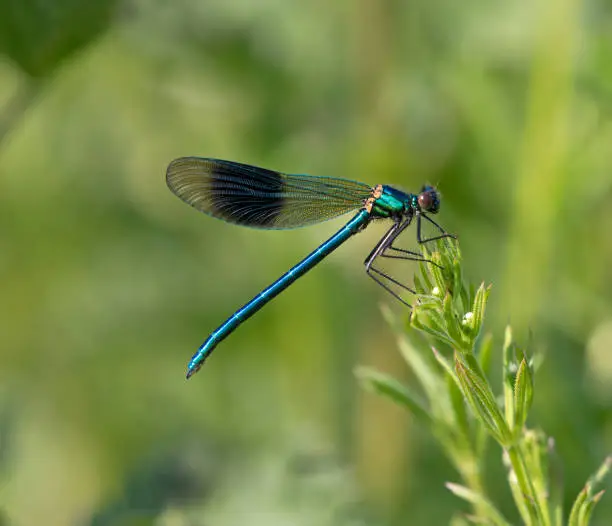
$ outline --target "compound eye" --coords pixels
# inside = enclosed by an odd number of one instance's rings
[[[432,206],[433,206],[434,202],[433,196],[432,196],[431,192],[422,192],[418,197],[418,203],[421,209],[425,211],[429,211]]]
[[[430,187],[426,190],[421,192],[418,197],[418,203],[422,211],[427,212],[433,213],[437,213],[439,209],[439,200],[438,195],[435,189]]]

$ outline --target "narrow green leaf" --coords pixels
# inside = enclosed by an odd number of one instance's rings
[[[493,338],[491,333],[487,333],[483,338],[481,343],[477,354],[479,361],[480,366],[484,374],[487,376],[490,374],[491,359],[492,355],[493,343]]]
[[[546,475],[548,472],[547,465],[547,439],[543,432],[532,430],[523,430],[522,437],[522,448],[526,471],[529,473],[529,477],[534,493],[534,502],[537,507],[545,525],[552,525],[549,507],[549,485]]]
[[[595,474],[590,477],[587,483],[588,487],[591,492],[595,489],[602,485],[612,469],[612,455],[609,455],[604,461],[598,469]]]
[[[514,397],[514,408],[515,412],[514,423],[514,436],[518,438],[526,421],[533,398],[533,380],[530,369],[524,357],[518,368],[515,382]]]
[[[453,411],[455,425],[457,426],[458,430],[468,444],[471,442],[472,434],[465,405],[465,400],[459,387],[456,380],[447,374],[446,379],[447,389]]]
[[[472,303],[468,289],[465,286],[461,286],[460,291],[461,305],[463,312],[467,312],[471,309]]]
[[[525,525],[531,526],[533,523],[526,497],[521,488],[518,482],[515,472],[511,469],[508,474],[508,480],[513,499],[518,510],[522,520]]]
[[[451,262],[452,266],[452,279],[453,277],[452,286],[452,293],[454,297],[461,297],[461,293],[464,288],[463,286],[462,269],[460,258],[456,258]]]
[[[496,423],[496,426],[504,438],[503,444],[507,444],[512,439],[510,431],[504,419],[494,394],[487,379],[482,371],[476,358],[471,354],[460,355],[456,355],[464,365],[469,379],[475,391],[486,406],[488,412]]]
[[[442,385],[442,380],[434,363],[422,347],[418,347],[415,343],[404,334],[403,336],[398,336],[398,346],[402,356],[418,380],[430,401],[430,405],[435,404]]]
[[[580,526],[588,526],[590,521],[591,516],[595,506],[601,499],[606,490],[602,490],[591,497],[590,496],[582,507],[580,512],[579,521]]]
[[[355,374],[364,387],[389,398],[398,404],[406,408],[423,424],[431,428],[433,421],[423,401],[406,387],[396,380],[384,374],[366,367],[360,367],[355,370]]]
[[[466,311],[471,310],[474,300],[476,293],[476,289],[474,284],[470,283],[468,288],[469,292],[469,304],[467,308],[465,309]]]
[[[440,258],[440,254],[436,252],[430,255],[431,259],[434,263],[433,265],[429,265],[429,273],[432,279],[433,285],[439,289],[443,293],[441,294],[446,294],[448,287],[444,276],[444,272],[442,262]]]
[[[482,459],[485,457],[486,449],[488,445],[490,437],[483,425],[479,425],[476,427],[475,446],[475,453],[477,457]]]
[[[570,514],[568,522],[568,526],[579,526],[579,519],[582,507],[583,507],[587,499],[587,490],[585,486],[579,493],[573,504]]]
[[[413,277],[413,281],[414,289],[418,295],[425,295],[430,294],[431,291],[425,289],[421,281],[416,273]]]
[[[418,313],[418,308],[414,308],[411,318],[411,324],[414,328],[426,333],[440,341],[452,347],[455,347],[455,342],[451,339],[442,331],[436,330],[429,326],[425,323],[421,321],[420,315]]]
[[[476,292],[476,294],[471,311],[472,311],[474,316],[473,327],[474,334],[477,336],[481,329],[483,323],[487,300],[490,293],[490,287],[485,287],[484,283],[482,283]]]
[[[510,361],[510,352],[513,340],[512,330],[510,326],[508,325],[505,330],[503,348],[503,363],[504,367],[507,367]]]
[[[456,384],[460,389],[460,385],[454,369],[450,362],[434,347],[431,347],[434,356],[449,376],[454,379]]]
[[[446,336],[450,341],[454,341],[451,336],[448,332],[446,328],[446,321],[444,317],[444,313],[442,308],[439,306],[432,309],[427,312],[427,324],[435,331],[446,335]]]
[[[462,332],[459,326],[453,302],[452,297],[448,292],[445,296],[443,303],[443,311],[446,331],[452,340],[460,344],[459,350],[463,352],[469,352],[469,349],[466,350],[463,344],[463,337]]]
[[[503,384],[504,406],[505,417],[508,425],[511,429],[514,429],[514,418],[516,413],[514,405],[514,379],[513,366],[511,357],[512,339],[512,331],[510,326],[506,327],[503,349]]]
[[[414,303],[412,308],[418,308],[420,312],[424,315],[430,316],[434,316],[441,319],[440,312],[442,301],[440,297],[435,295],[430,294],[426,295],[419,296],[418,302]]]
[[[526,509],[530,520],[526,523],[540,526],[549,524],[545,521],[543,512],[540,508],[534,484],[530,473],[526,465],[523,453],[521,449],[520,445],[513,445],[505,449],[506,455],[511,467],[509,471],[509,480],[511,484],[516,483],[517,487],[517,491],[513,490],[513,494],[517,507]]]
[[[427,293],[431,294],[434,287],[431,281],[429,273],[429,264],[422,261],[419,262],[419,267],[421,274],[424,286],[427,291]],[[423,257],[428,258],[429,257],[427,252],[424,248],[423,253]]]
[[[476,335],[474,329],[474,316],[473,312],[469,311],[464,314],[461,322],[461,326],[463,338],[466,342],[466,352],[474,352],[473,345]]]
[[[468,354],[461,355],[461,359],[473,372],[475,374],[480,378],[482,382],[486,383],[488,386],[488,379],[485,375],[480,367],[479,363],[475,356],[472,353]]]
[[[504,419],[496,403],[495,398],[488,385],[482,378],[463,362],[459,358],[457,353],[455,356],[455,370],[461,386],[464,395],[470,404],[475,415],[502,446],[508,446],[512,441],[512,437]]]
[[[491,524],[503,526],[510,526],[510,524],[490,501],[481,494],[466,487],[458,484],[447,482],[445,485],[453,494],[475,506],[484,517],[478,517],[480,518],[484,518],[489,520]]]
[[[599,501],[603,494],[603,492],[594,493],[597,487],[601,485],[609,474],[612,467],[612,456],[608,456],[604,461],[595,474],[590,477],[586,484],[577,497],[572,507],[568,523],[571,526],[581,526],[588,523],[589,518],[592,513],[594,505]]]

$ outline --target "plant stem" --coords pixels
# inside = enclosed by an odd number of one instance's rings
[[[532,524],[538,526],[550,526],[549,522],[544,520],[544,515],[540,509],[536,497],[535,488],[528,474],[524,458],[518,444],[505,448],[514,473],[516,477],[519,488],[521,492]]]

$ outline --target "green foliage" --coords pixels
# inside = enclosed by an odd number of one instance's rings
[[[465,518],[470,523],[506,526],[510,523],[492,501],[482,480],[485,471],[483,451],[488,436],[500,446],[511,493],[523,523],[529,526],[585,526],[589,524],[593,509],[604,493],[599,489],[612,464],[612,456],[607,458],[601,468],[587,483],[574,502],[568,522],[564,522],[560,499],[560,483],[553,466],[553,442],[541,431],[528,428],[526,424],[534,396],[534,359],[514,343],[510,326],[506,330],[503,348],[503,403],[501,407],[487,374],[493,347],[491,335],[481,337],[485,310],[491,288],[481,284],[473,295],[461,279],[461,255],[457,243],[439,241],[437,252],[423,254],[433,263],[422,264],[409,327],[405,331],[386,309],[385,315],[395,330],[402,353],[423,390],[424,399],[390,377],[369,369],[358,369],[358,375],[365,387],[391,399],[409,411],[436,436],[443,450],[462,478],[463,484],[447,483],[446,488],[472,506],[473,513]],[[436,361],[427,361],[423,355],[432,351]]]
[[[54,0],[49,2],[33,0],[1,0],[0,5],[0,55],[9,59],[22,73],[21,81],[6,104],[0,108],[0,146],[36,99],[44,85],[65,61],[84,49],[103,34],[111,25],[118,4],[118,0],[93,0],[89,1],[69,0]]]
[[[62,62],[97,38],[109,27],[117,5],[117,0],[54,0],[49,2],[34,0],[3,0],[0,4],[0,54],[5,54],[28,75],[35,78],[46,77],[53,73]]]

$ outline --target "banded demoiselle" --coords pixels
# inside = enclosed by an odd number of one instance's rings
[[[208,158],[184,157],[172,161],[167,169],[166,180],[171,191],[188,204],[202,212],[231,223],[263,229],[288,229],[320,222],[357,210],[356,215],[340,230],[278,279],[238,310],[213,332],[199,348],[188,364],[187,379],[198,371],[217,345],[271,300],[352,236],[366,228],[373,219],[388,219],[392,224],[364,261],[367,274],[376,282],[404,304],[409,305],[392,287],[392,285],[414,293],[412,289],[373,265],[378,257],[385,258],[427,261],[421,254],[394,246],[394,242],[415,218],[417,227],[416,237],[419,244],[454,236],[448,233],[427,215],[439,212],[440,195],[433,186],[424,186],[419,194],[406,193],[390,186],[378,185],[372,187],[364,183],[338,178],[283,173],[236,162]],[[437,235],[424,239],[421,232],[423,219],[437,228]]]

